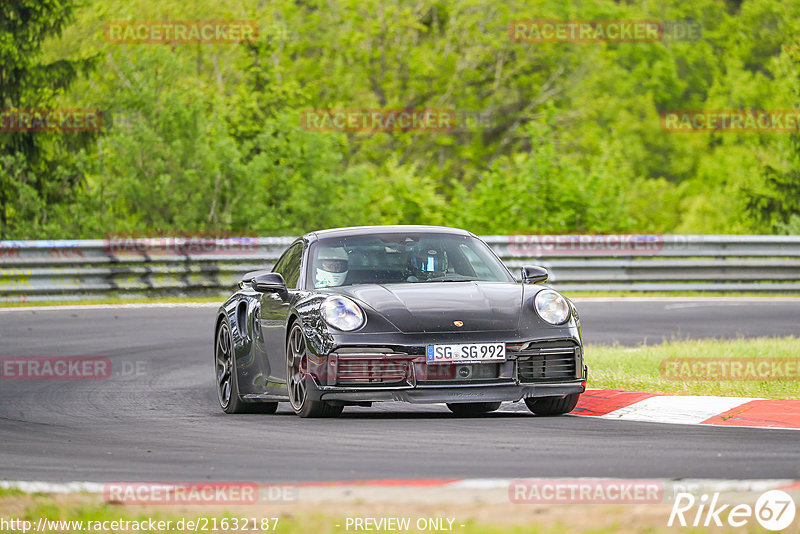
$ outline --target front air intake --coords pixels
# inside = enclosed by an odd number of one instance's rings
[[[580,348],[576,344],[569,342],[543,342],[541,343],[529,343],[516,353],[517,357],[517,375],[520,382],[529,382],[576,379],[577,375],[577,360]]]

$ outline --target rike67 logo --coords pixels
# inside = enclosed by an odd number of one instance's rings
[[[715,493],[711,496],[703,493],[699,498],[690,493],[677,493],[667,525],[703,527],[715,526],[722,527],[725,521],[732,527],[743,527],[755,517],[756,521],[765,529],[772,531],[780,531],[792,524],[796,514],[796,506],[791,496],[786,492],[779,490],[770,490],[759,496],[754,507],[747,504],[740,504],[733,506],[719,503],[719,492]]]

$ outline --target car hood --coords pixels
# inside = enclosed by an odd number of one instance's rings
[[[430,283],[376,284],[347,286],[336,288],[339,292],[365,304],[390,322],[399,330],[406,333],[437,332],[468,332],[498,330],[516,330],[519,325],[523,294],[522,284],[494,282],[432,282]],[[459,321],[464,324],[460,327],[456,325]]]

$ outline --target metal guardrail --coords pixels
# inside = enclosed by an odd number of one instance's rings
[[[706,235],[514,235],[483,237],[517,276],[520,266],[533,264],[546,267],[551,272],[550,285],[565,291],[595,290],[656,291],[717,291],[800,292],[800,236]],[[19,301],[78,299],[114,294],[180,294],[184,295],[223,294],[234,289],[241,275],[250,270],[270,267],[293,238],[287,237],[179,237],[175,238],[124,238],[100,240],[0,241],[0,300]]]

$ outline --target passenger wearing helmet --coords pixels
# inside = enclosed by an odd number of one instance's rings
[[[448,268],[448,261],[445,251],[423,246],[415,249],[412,253],[409,259],[410,267],[412,275],[407,280],[412,282],[421,281],[444,277]]]
[[[316,277],[315,288],[321,288],[343,285],[348,273],[348,255],[344,248],[340,247],[322,247],[317,255],[316,268]]]

